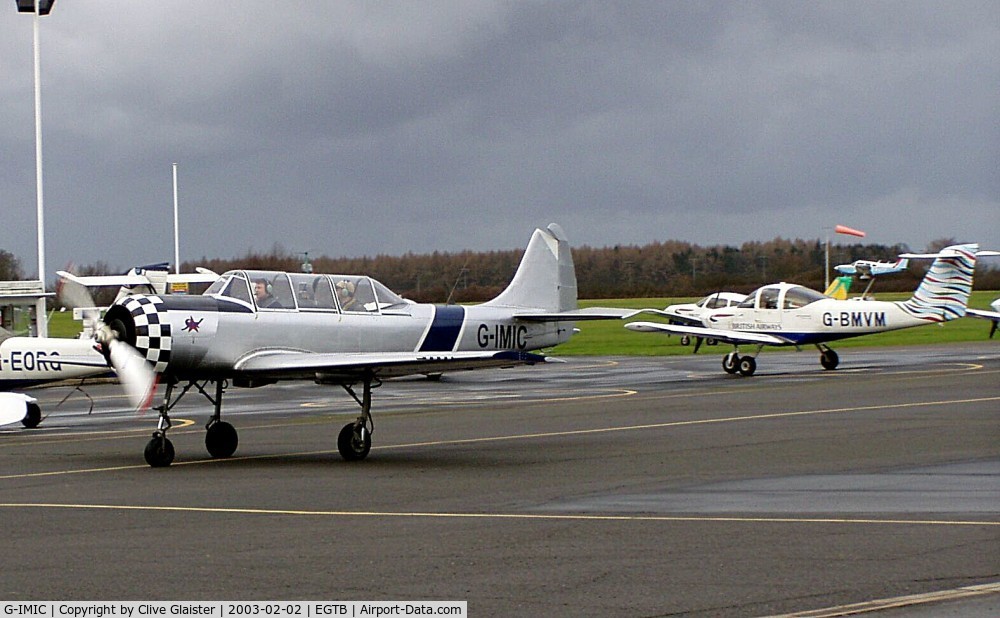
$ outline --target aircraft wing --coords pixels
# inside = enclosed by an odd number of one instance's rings
[[[685,325],[668,324],[656,322],[633,322],[625,325],[626,329],[638,332],[659,332],[686,335],[697,337],[714,339],[725,343],[738,344],[786,345],[792,343],[787,339],[774,335],[763,333],[744,332]]]
[[[625,317],[630,317],[642,313],[649,313],[665,317],[669,319],[671,324],[684,325],[688,325],[697,327],[701,327],[702,323],[700,319],[689,315],[678,313],[668,309],[647,308],[634,311],[631,315]]]
[[[65,279],[78,284],[88,287],[110,287],[123,286],[150,285],[149,279],[144,276],[136,274],[113,275],[101,276],[78,276],[66,271],[56,271],[56,274]]]
[[[514,311],[513,317],[520,320],[539,322],[572,321],[604,320],[611,319],[625,319],[633,316],[641,312],[633,309],[596,307],[592,307],[560,312],[540,312]]]
[[[149,278],[144,275],[133,273],[118,275],[92,276],[78,276],[66,271],[57,271],[57,275],[71,281],[87,287],[113,287],[147,285],[151,285]],[[170,283],[213,283],[218,279],[218,275],[210,270],[198,267],[196,273],[167,274],[166,281]]]
[[[251,355],[237,362],[234,368],[238,373],[252,377],[276,379],[299,378],[312,378],[322,381],[354,381],[369,371],[382,378],[494,367],[510,367],[522,364],[532,364],[546,362],[546,357],[529,353],[509,351],[498,351],[413,353],[310,353],[294,351],[269,351]]]

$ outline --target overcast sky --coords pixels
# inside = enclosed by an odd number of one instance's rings
[[[102,261],[115,268],[173,259],[172,163],[179,163],[181,258],[233,257],[274,248],[334,257],[524,247],[533,229],[556,220],[576,245],[607,246],[676,239],[709,244],[788,238],[824,238],[837,223],[865,230],[873,243],[907,243],[914,251],[943,236],[1000,248],[1000,3],[985,2],[477,2],[376,2],[133,0],[122,2],[59,0],[41,25],[46,271]],[[8,0],[0,10],[0,246],[18,257],[27,276],[37,271],[32,22]]]

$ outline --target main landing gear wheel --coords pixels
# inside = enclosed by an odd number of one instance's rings
[[[723,357],[722,366],[725,371],[730,374],[736,374],[739,367],[739,357],[737,352],[732,352]]]
[[[754,374],[756,367],[756,362],[754,358],[750,356],[744,356],[739,361],[738,372],[743,376],[748,377]]]
[[[41,421],[41,412],[40,408],[37,404],[28,402],[27,406],[26,415],[21,421],[24,427],[31,429],[37,427]]]
[[[174,448],[170,440],[158,432],[153,434],[153,438],[147,443],[144,452],[146,463],[152,467],[167,467],[172,463],[175,453]]]
[[[364,459],[368,454],[372,446],[371,434],[365,425],[356,423],[351,423],[344,426],[340,432],[338,438],[338,449],[342,457],[348,461],[358,461]]]
[[[210,424],[207,428],[205,439],[205,445],[210,455],[214,458],[227,458],[233,455],[237,448],[238,444],[238,438],[237,431],[229,422],[217,421]]]
[[[824,349],[821,354],[820,361],[824,369],[831,370],[835,369],[839,363],[839,358],[836,352],[831,349]]]

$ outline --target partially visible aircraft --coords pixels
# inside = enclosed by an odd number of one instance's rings
[[[849,276],[841,276],[834,279],[823,293],[825,295],[838,300],[846,300],[853,280],[853,278]]]
[[[122,381],[137,405],[150,392],[154,373],[167,385],[156,429],[143,454],[153,468],[172,464],[175,449],[166,435],[171,425],[169,412],[190,389],[198,390],[215,407],[206,430],[206,448],[212,457],[231,457],[238,445],[236,428],[221,419],[223,396],[228,387],[256,387],[291,379],[341,386],[361,407],[360,415],[341,429],[336,443],[344,460],[363,460],[372,446],[372,390],[389,377],[546,362],[547,358],[530,352],[567,341],[575,331],[574,322],[593,319],[620,319],[634,313],[630,310],[603,308],[578,309],[576,276],[568,241],[561,227],[554,224],[535,230],[510,285],[494,299],[476,306],[420,304],[405,300],[370,277],[244,270],[227,271],[200,296],[136,295],[120,299],[108,309],[96,339],[137,351],[145,360],[146,375],[134,376],[120,370]],[[117,367],[113,353],[109,364]],[[214,392],[205,389],[212,382]]]
[[[670,324],[693,325],[702,325],[701,316],[710,310],[737,305],[745,299],[746,295],[733,292],[719,291],[708,295],[693,303],[681,303],[670,305],[661,310],[646,310],[667,317]],[[682,334],[680,343],[685,346],[690,344],[691,336]],[[697,353],[704,339],[700,337],[696,337],[694,352]],[[715,345],[715,340],[708,340],[709,345]]]
[[[671,323],[701,325],[701,316],[707,311],[720,308],[725,308],[737,305],[746,299],[746,295],[733,292],[726,292],[720,291],[708,295],[694,303],[685,303],[669,305],[659,312],[670,319]]]
[[[94,347],[92,323],[99,318],[100,308],[85,306],[93,304],[89,293],[81,294],[71,286],[65,290],[76,295],[71,304],[86,305],[73,310],[84,319],[84,329],[79,339],[48,337],[18,337],[0,328],[0,425],[20,422],[27,428],[35,428],[43,418],[36,399],[26,394],[12,391],[59,381],[99,376],[110,372],[106,356]],[[57,271],[63,279],[85,287],[121,286],[117,299],[142,291],[161,294],[171,291],[167,287],[184,286],[193,283],[212,283],[219,277],[208,270],[199,268],[196,273],[169,274],[169,264],[163,263],[134,268],[122,275],[78,277],[66,271]]]
[[[105,357],[97,351],[93,340],[45,337],[17,337],[0,328],[0,392],[0,426],[20,421],[27,428],[35,428],[43,418],[36,399],[28,395],[11,391],[63,380],[91,377],[109,372]]]
[[[752,376],[756,368],[756,357],[765,345],[788,346],[814,345],[821,351],[820,362],[825,369],[835,369],[839,362],[836,352],[827,346],[826,342],[863,335],[942,322],[965,316],[972,284],[978,244],[964,244],[943,249],[911,298],[901,302],[836,300],[804,287],[787,283],[772,284],[760,288],[737,307],[710,311],[703,318],[703,326],[688,326],[649,322],[634,322],[624,325],[627,329],[639,332],[671,333],[713,338],[733,345],[735,350],[724,357],[722,364],[726,373]],[[740,356],[739,345],[752,345],[757,347],[755,354]]]
[[[997,331],[1000,324],[1000,298],[998,298],[990,304],[992,311],[968,308],[966,312],[969,317],[991,320],[992,324],[990,330],[989,336],[991,340]]]
[[[907,269],[908,265],[908,259],[902,257],[893,262],[886,262],[866,260],[857,260],[850,264],[844,264],[836,266],[835,270],[845,275],[856,275],[863,280],[869,279],[881,275],[898,273]]]

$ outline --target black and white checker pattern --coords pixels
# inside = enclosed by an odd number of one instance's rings
[[[166,312],[165,308],[159,307],[163,302],[161,298],[154,296],[133,296],[125,300],[122,304],[132,315],[135,325],[136,338],[135,347],[153,367],[155,372],[164,372],[170,359],[172,345],[171,330],[170,324],[162,314]]]

